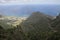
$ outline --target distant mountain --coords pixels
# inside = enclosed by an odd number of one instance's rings
[[[34,30],[37,32],[41,32],[39,31],[46,32],[47,32],[51,30],[52,29],[50,24],[50,20],[51,21],[53,17],[42,13],[40,12],[33,12],[30,17],[26,18],[28,19],[26,20],[22,23],[21,23],[20,27],[22,28],[23,32],[35,31]],[[51,17],[52,17],[52,18],[51,19]]]
[[[0,18],[4,17],[4,15],[0,14]]]

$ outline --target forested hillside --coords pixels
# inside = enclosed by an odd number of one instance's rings
[[[53,17],[42,13],[40,12],[35,12],[30,15],[27,19],[20,24],[19,25],[16,25],[16,27],[13,28],[10,28],[10,29],[4,29],[3,27],[5,26],[1,26],[5,24],[5,22],[4,23],[2,23],[2,25],[0,24],[0,40],[60,40],[60,32],[59,32],[60,31],[60,15],[56,16],[56,18]],[[1,23],[1,22],[0,23]],[[7,26],[6,27],[7,27]]]

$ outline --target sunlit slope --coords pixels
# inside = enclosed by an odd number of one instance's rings
[[[21,17],[9,16],[0,16],[0,24],[4,29],[7,28],[5,29],[10,28],[17,27],[17,25],[18,25],[23,21],[25,20],[25,17]]]

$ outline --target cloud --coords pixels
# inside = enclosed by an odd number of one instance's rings
[[[60,4],[60,0],[0,0],[0,4]]]

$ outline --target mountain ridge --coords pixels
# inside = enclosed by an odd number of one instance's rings
[[[25,32],[26,34],[26,32],[35,30],[37,33],[39,31],[46,32],[50,30],[51,30],[51,25],[49,25],[51,20],[53,19],[49,17],[51,16],[48,17],[44,14],[40,13],[42,12],[33,12],[32,15],[31,15],[26,19],[28,20],[26,20],[22,23],[21,23],[20,27],[22,28],[23,32]],[[49,27],[48,28],[48,26],[49,26]]]

